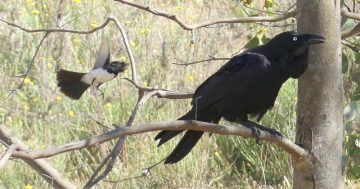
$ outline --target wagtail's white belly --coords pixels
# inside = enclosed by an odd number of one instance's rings
[[[86,74],[82,77],[81,81],[89,85],[93,84],[96,86],[103,83],[111,80],[114,79],[115,75],[116,74],[110,73],[106,70],[100,67],[101,68],[97,68]]]

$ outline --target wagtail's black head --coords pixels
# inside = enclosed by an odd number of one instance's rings
[[[295,56],[299,56],[305,54],[310,46],[310,45],[315,44],[317,44],[325,42],[325,38],[319,35],[311,34],[301,34],[297,32],[293,31],[287,31],[289,32],[284,32],[279,34],[272,39],[266,46],[270,48],[273,53],[280,56],[286,54],[292,54]]]
[[[127,64],[125,62],[121,61],[114,61],[110,63],[107,68],[106,68],[108,72],[116,74],[116,75],[121,72],[125,71],[125,70],[127,66]]]

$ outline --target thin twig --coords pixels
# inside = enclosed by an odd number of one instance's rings
[[[182,60],[178,59],[175,60],[182,62],[183,63],[174,63],[172,64],[186,66],[200,63],[204,62],[213,61],[228,60],[232,59],[230,58],[218,58],[212,57],[208,59],[199,60],[191,62],[186,62]]]
[[[294,11],[288,12],[281,15],[275,16],[261,16],[247,17],[227,18],[212,20],[196,24],[187,24],[183,21],[179,19],[176,15],[165,12],[151,7],[139,4],[125,0],[116,0],[114,1],[120,2],[127,5],[138,8],[142,10],[146,11],[158,16],[164,17],[171,20],[175,22],[185,30],[192,30],[201,28],[206,27],[212,25],[224,23],[246,23],[267,22],[276,22],[288,19],[289,18],[296,16],[296,12]]]
[[[125,181],[139,178],[143,177],[147,177],[150,173],[151,175],[151,169],[152,169],[157,166],[164,161],[165,161],[166,158],[165,158],[160,161],[148,167],[143,169],[141,174],[139,175],[126,178],[119,180],[104,180],[104,181],[112,183],[117,183]]]
[[[45,39],[50,33],[51,32],[46,32],[44,36],[42,38],[39,44],[36,49],[31,61],[30,62],[25,73],[23,74],[22,75],[23,78],[21,83],[20,83],[16,89],[14,89],[10,90],[9,95],[8,93],[8,98],[10,98],[13,94],[19,90],[21,90],[24,84],[25,80],[27,77],[34,63],[36,57],[39,51],[40,47]]]
[[[122,149],[122,147],[125,141],[126,137],[121,137],[113,148],[112,152],[102,161],[100,165],[94,172],[85,185],[84,188],[90,188],[107,176],[107,175],[112,169]],[[119,23],[116,19],[112,18],[111,18],[115,23],[120,32],[121,36],[122,36],[122,40],[124,43],[128,53],[132,70],[132,80],[130,80],[135,86],[139,86],[138,83],[137,76],[135,59],[132,52],[126,32],[121,23]],[[139,109],[141,105],[141,102],[144,96],[145,91],[138,88],[139,92],[138,93],[139,95],[137,104],[136,104],[132,113],[126,125],[127,127],[131,126]],[[99,175],[100,170],[106,165],[107,163],[107,165],[104,171]]]
[[[122,136],[117,142],[112,151],[103,162],[107,161],[107,165],[104,171],[98,176],[97,176],[102,168],[106,165],[106,163],[102,163],[92,175],[88,181],[83,188],[86,189],[90,188],[107,176],[108,174],[111,170],[114,165],[116,160],[120,153],[123,145],[126,139],[126,136]],[[126,125],[126,127],[130,127],[135,119],[136,115],[140,108],[143,103],[144,95],[144,91],[139,91],[139,95],[138,100]]]
[[[116,25],[119,30],[122,37],[122,39],[125,45],[127,52],[129,56],[131,66],[132,76],[132,80],[136,83],[138,83],[136,68],[136,64],[134,56],[130,46],[128,38],[125,30],[122,24],[119,22],[114,18],[110,18]]]
[[[86,31],[82,31],[65,29],[58,28],[40,29],[28,29],[24,27],[18,25],[4,20],[1,17],[0,20],[1,21],[9,25],[17,28],[23,31],[30,33],[46,32],[50,33],[54,32],[55,33],[69,33],[86,34],[90,34],[95,32],[105,27],[112,20],[111,18],[107,18],[107,20],[102,24],[90,30]]]
[[[182,92],[178,92],[167,89],[161,89],[150,87],[146,87],[142,86],[127,78],[122,78],[128,81],[132,84],[139,90],[147,92],[151,92],[156,91],[155,95],[153,96],[157,96],[159,98],[176,99],[183,99],[192,98],[193,94],[194,93]]]

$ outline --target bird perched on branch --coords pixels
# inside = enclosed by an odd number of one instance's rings
[[[231,122],[239,123],[251,129],[258,142],[261,129],[267,131],[276,136],[282,136],[280,132],[260,125],[252,121],[248,120],[249,116],[256,116],[258,122],[263,116],[274,104],[279,91],[282,85],[287,79],[300,77],[305,71],[307,67],[307,59],[309,48],[312,44],[324,43],[325,39],[322,36],[310,34],[300,34],[297,32],[292,31],[280,33],[266,44],[248,50],[232,58],[216,72],[201,84],[195,91],[192,101],[192,109],[178,120],[195,120],[213,123],[218,123],[222,117]],[[169,156],[165,160],[165,164],[170,164],[178,162],[188,154],[202,136],[204,132],[200,131],[187,130],[183,137]],[[159,141],[158,147],[183,131],[179,131],[163,130],[154,138]]]
[[[88,73],[82,73],[69,71],[61,69],[57,72],[57,76],[58,86],[60,87],[60,91],[64,93],[67,96],[73,99],[78,100],[88,88],[88,87],[92,86],[101,92],[102,96],[104,94],[99,88],[100,85],[115,78],[119,73],[124,71],[127,64],[121,61],[116,61],[110,62],[110,49],[107,41],[103,41],[101,45],[99,50],[94,68]]]

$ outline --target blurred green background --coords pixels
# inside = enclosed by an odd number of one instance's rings
[[[99,31],[86,35],[70,33],[51,33],[43,43],[21,91],[8,98],[9,91],[17,88],[23,78],[15,76],[25,72],[44,33],[27,33],[0,21],[0,69],[1,73],[0,98],[0,126],[9,130],[33,149],[42,149],[98,135],[111,129],[113,123],[121,125],[125,124],[137,100],[137,89],[121,77],[131,78],[131,71],[127,70],[122,76],[101,86],[106,98],[93,96],[89,90],[78,102],[67,98],[57,89],[55,73],[58,68],[82,72],[88,71],[92,68],[99,45],[104,37],[110,38],[112,59],[130,62],[120,34],[113,22]],[[188,66],[174,65],[180,60],[188,62],[215,57],[230,57],[244,49],[253,47],[263,43],[280,31],[296,29],[296,19],[290,19],[272,24],[222,24],[196,30],[192,33],[184,30],[174,22],[117,2],[98,0],[61,0],[57,1],[43,0],[0,1],[0,18],[29,29],[52,28],[60,27],[72,30],[86,31],[101,25],[108,16],[113,16],[125,26],[136,61],[140,85],[169,89],[185,92],[193,92],[200,83],[220,67],[226,61],[212,61]],[[156,133],[147,133],[128,137],[123,151],[110,175],[99,183],[95,188],[288,188],[292,187],[292,166],[290,157],[276,146],[263,142],[258,146],[254,140],[239,137],[219,136],[204,137],[189,155],[178,164],[167,166],[161,164],[154,168],[149,176],[124,180],[141,174],[143,169],[163,159],[176,146],[177,140],[173,140],[159,149],[153,139]],[[147,1],[139,0],[138,3],[151,6],[176,15],[187,23],[193,23],[220,18],[257,15],[262,16],[274,16],[289,9],[295,2],[278,0],[254,1],[230,1],[222,0],[210,1],[198,0],[189,2],[177,0],[164,1],[156,0]],[[344,46],[343,51],[344,95],[345,134],[343,163],[344,171],[344,182],[348,188],[360,187],[359,113],[357,109],[360,97],[360,53]],[[54,167],[71,181],[81,187],[113,147],[114,140],[91,148],[62,154],[49,158]],[[262,120],[262,124],[279,130],[290,139],[294,140],[296,120],[297,80],[289,80],[283,87],[274,107]],[[135,120],[134,124],[171,120],[178,118],[190,108],[190,100],[173,100],[152,98],[140,111]],[[20,160],[8,161],[0,173],[0,188],[45,188],[50,187],[38,174]],[[360,36],[354,36],[343,42],[349,46],[360,48]],[[352,20],[342,20],[343,30],[355,24]],[[95,120],[109,126],[98,125]],[[0,146],[0,152],[5,150],[5,146]],[[224,121],[224,124],[235,125]]]

